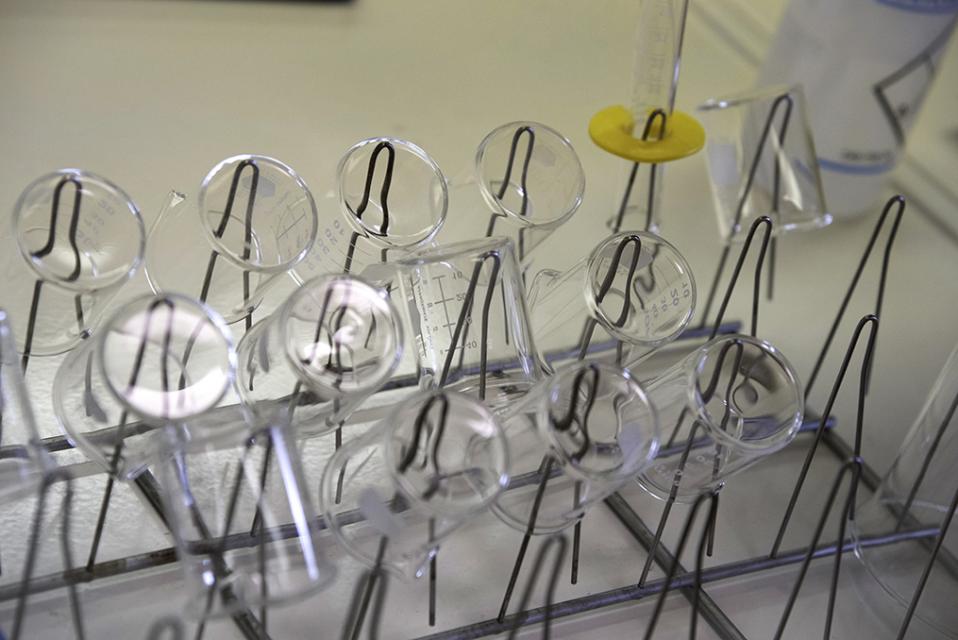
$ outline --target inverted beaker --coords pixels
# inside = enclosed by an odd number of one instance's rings
[[[322,511],[331,530],[352,556],[374,569],[385,568],[403,577],[419,576],[444,539],[490,505],[508,482],[509,452],[500,426],[488,408],[473,398],[447,390],[429,390],[414,395],[398,406],[392,416],[336,452],[325,469],[321,489]],[[341,497],[337,499],[339,475],[344,474]]]
[[[555,533],[577,522],[589,507],[606,497],[634,478],[654,457],[659,446],[659,423],[657,412],[642,389],[627,370],[595,362],[576,362],[562,368],[500,414],[510,454],[509,485],[496,501],[492,510],[507,524],[523,532],[530,528],[536,534]]]
[[[311,193],[303,179],[291,168],[278,160],[264,156],[246,154],[225,159],[216,165],[203,180],[195,203],[179,192],[171,192],[164,207],[150,231],[147,253],[146,274],[154,293],[175,292],[187,294],[212,307],[229,323],[249,318],[271,288],[287,281],[282,277],[303,260],[313,245],[317,231],[317,209]]]
[[[4,279],[2,303],[15,320],[18,349],[26,355],[51,355],[68,351],[88,335],[99,320],[107,303],[137,271],[143,259],[145,244],[145,229],[138,209],[128,195],[106,179],[80,169],[63,169],[39,178],[26,187],[15,205],[11,230],[2,253]]]
[[[727,478],[788,445],[799,431],[804,413],[804,401],[801,386],[792,366],[776,348],[767,342],[746,336],[732,334],[713,339],[645,385],[649,397],[658,410],[662,428],[662,445],[654,461],[639,474],[638,481],[645,490],[659,498],[692,501],[701,493],[722,487]]]

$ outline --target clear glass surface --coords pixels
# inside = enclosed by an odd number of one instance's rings
[[[678,250],[662,238],[650,233],[629,231],[612,235],[600,242],[587,257],[562,274],[540,272],[531,286],[530,318],[536,338],[548,344],[574,345],[582,356],[586,356],[589,345],[612,339],[621,341],[631,346],[626,363],[633,364],[656,348],[675,339],[686,328],[694,312],[696,289],[690,267]]]
[[[807,109],[801,88],[777,86],[724,98],[709,100],[699,107],[698,115],[706,129],[706,154],[712,191],[721,234],[726,240],[741,241],[755,219],[764,215],[771,217],[776,234],[824,227],[831,222],[820,177],[818,160],[807,118]]]
[[[0,308],[0,503],[8,502],[38,490],[46,472],[53,463],[40,444],[34,414],[21,372],[21,361],[15,345],[13,331],[5,311]]]
[[[147,254],[147,275],[153,292],[179,292],[194,296],[213,307],[230,323],[243,319],[258,306],[269,288],[285,280],[281,277],[302,261],[313,246],[318,228],[317,208],[309,188],[293,169],[273,158],[255,155],[242,155],[229,158],[217,164],[203,180],[197,201],[193,204],[182,193],[172,192],[150,232]]]
[[[109,299],[135,274],[143,260],[146,234],[139,211],[128,195],[106,179],[78,169],[63,169],[39,178],[26,187],[15,204],[12,222],[0,239],[0,262],[4,275],[4,305],[16,322],[18,349],[27,351],[28,334],[30,355],[52,355],[70,350],[96,326]]]
[[[949,508],[958,488],[958,478],[954,470],[958,447],[958,415],[955,409],[958,398],[958,348],[951,354],[893,462],[873,496],[857,508],[851,527],[856,544],[856,554],[864,564],[868,573],[882,588],[876,591],[873,584],[862,584],[862,592],[870,609],[899,624],[918,585],[919,579],[929,560],[934,539],[909,540],[886,546],[869,546],[862,543],[869,537],[912,528],[940,528],[947,522],[949,529],[915,612],[917,617],[951,638],[958,638],[958,612],[953,605],[958,588],[958,580],[954,573],[954,558],[958,550],[958,529],[953,514],[949,522]]]
[[[118,476],[134,476],[152,461],[177,446],[199,447],[217,439],[238,437],[249,429],[239,408],[216,409],[226,394],[233,388],[236,362],[231,336],[221,318],[207,307],[185,296],[171,294],[163,296],[144,296],[130,302],[108,319],[94,337],[66,357],[54,379],[54,411],[68,439],[91,459]]]
[[[504,237],[486,239],[440,246],[415,253],[397,262],[398,295],[404,310],[413,342],[417,345],[421,387],[426,388],[448,387],[476,396],[491,406],[500,406],[528,390],[541,376],[529,323],[523,288],[511,241]]]
[[[440,230],[446,217],[448,201],[446,180],[436,162],[422,149],[413,143],[396,138],[380,137],[361,141],[348,150],[339,162],[337,180],[337,202],[324,202],[315,248],[303,263],[294,270],[293,278],[300,283],[323,273],[359,273],[370,265],[391,260],[431,241]]]
[[[445,390],[419,392],[399,405],[390,417],[337,451],[325,469],[320,490],[322,510],[333,533],[351,555],[370,567],[380,566],[404,577],[420,576],[427,561],[437,552],[442,541],[468,520],[488,507],[508,482],[509,452],[501,427],[487,407],[466,395]],[[337,496],[342,475],[342,494]]]
[[[456,181],[451,190],[451,208],[454,221],[443,241],[458,241],[483,237],[502,236],[511,238],[516,247],[517,255],[524,272],[530,268],[535,248],[575,213],[582,201],[585,185],[584,173],[578,157],[570,142],[558,132],[540,123],[519,121],[508,123],[496,128],[481,141],[476,153],[474,172],[471,176]]]
[[[793,368],[781,353],[767,342],[742,335],[729,335],[715,338],[645,385],[651,401],[658,409],[662,426],[663,441],[655,460],[638,477],[639,484],[652,495],[664,499],[674,490],[678,501],[692,501],[701,493],[722,486],[730,476],[788,445],[799,431],[804,413],[803,391]]]
[[[293,426],[299,435],[316,435],[333,428],[357,406],[383,385],[395,371],[403,352],[403,333],[398,314],[385,292],[354,276],[326,275],[312,279],[295,291],[281,308],[248,331],[238,345],[239,366],[238,383],[242,399],[265,424]]]
[[[533,530],[537,534],[553,533],[574,524],[590,506],[608,496],[630,480],[653,459],[659,444],[659,423],[656,412],[643,390],[626,370],[602,364],[578,362],[565,367],[533,389],[513,407],[503,410],[500,415],[510,452],[509,486],[492,507],[499,518],[519,531],[526,531],[533,510],[538,509]],[[539,487],[546,472],[549,476],[540,497]]]
[[[245,609],[281,604],[308,596],[331,584],[336,570],[326,562],[319,539],[318,522],[311,508],[295,444],[281,428],[257,433],[256,442],[223,450],[177,453],[154,467],[163,492],[165,512],[176,541],[179,563],[184,573],[186,613],[194,618],[214,617]]]

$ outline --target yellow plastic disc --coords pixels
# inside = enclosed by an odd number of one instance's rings
[[[661,140],[655,139],[644,141],[633,136],[634,121],[630,110],[622,106],[610,106],[600,111],[593,116],[589,124],[589,134],[594,143],[603,149],[615,155],[634,162],[647,163],[662,163],[686,157],[698,152],[705,145],[705,131],[697,120],[684,112],[674,111],[667,120],[665,136]],[[659,138],[654,123],[650,138]]]

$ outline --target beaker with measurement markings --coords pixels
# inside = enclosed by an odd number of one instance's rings
[[[303,179],[291,168],[278,160],[264,156],[246,154],[228,158],[217,164],[202,181],[196,203],[191,203],[184,194],[172,192],[150,232],[146,258],[146,272],[151,287],[156,294],[168,291],[187,294],[214,308],[229,324],[246,318],[247,327],[252,324],[252,315],[272,288],[289,282],[283,276],[302,260],[313,246],[317,231],[317,210],[312,194]]]
[[[411,250],[428,244],[442,227],[447,211],[447,183],[438,165],[423,149],[409,141],[387,137],[379,137],[361,141],[349,149],[339,163],[337,174],[337,189],[335,197],[321,200],[320,225],[315,246],[306,259],[292,271],[293,278],[298,284],[324,273],[359,273],[371,265],[392,261]]]
[[[540,347],[571,347],[570,357],[585,359],[595,350],[607,351],[613,342],[623,342],[621,366],[634,366],[658,347],[677,338],[687,326],[694,312],[696,288],[690,267],[678,250],[662,238],[651,233],[635,231],[615,234],[601,241],[586,258],[563,273],[546,270],[539,272],[530,285],[528,294],[532,328]]]
[[[495,237],[435,247],[420,251],[398,261],[396,265],[398,288],[392,294],[397,305],[402,307],[411,336],[418,349],[418,368],[421,388],[450,388],[477,397],[493,407],[500,407],[524,393],[542,377],[527,313],[524,290],[511,239]]]
[[[77,169],[64,169],[39,178],[26,187],[16,203],[9,232],[3,234],[3,249],[0,254],[4,276],[1,301],[15,321],[18,348],[26,355],[52,355],[68,351],[89,335],[99,320],[107,303],[139,269],[145,250],[145,228],[137,207],[126,193],[105,178]]]
[[[532,273],[535,250],[551,233],[571,218],[581,204],[585,187],[585,176],[577,154],[568,139],[550,127],[536,122],[520,121],[501,125],[485,136],[478,146],[471,175],[452,181],[450,186],[451,218],[447,233],[440,238],[444,242],[495,236],[510,237],[513,241],[522,273]]]

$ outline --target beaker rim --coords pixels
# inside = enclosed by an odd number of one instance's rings
[[[273,157],[259,154],[236,154],[220,161],[209,171],[200,184],[197,205],[197,214],[207,238],[216,252],[241,269],[263,273],[284,273],[301,262],[313,247],[318,233],[318,211],[312,192],[303,178],[291,167],[280,160]],[[308,236],[304,241],[300,251],[284,261],[273,264],[262,264],[252,262],[238,254],[217,235],[206,212],[206,193],[211,182],[222,169],[234,163],[249,161],[261,162],[273,166],[289,178],[302,190],[312,215],[312,222]]]
[[[463,393],[446,389],[435,389],[423,394],[418,394],[404,401],[394,412],[395,419],[383,433],[383,459],[387,472],[392,479],[396,488],[411,504],[420,505],[428,512],[455,519],[463,519],[483,511],[495,502],[509,484],[510,455],[504,431],[501,425],[491,410],[483,403]],[[471,504],[460,507],[438,504],[425,499],[392,462],[400,457],[395,455],[396,431],[408,425],[401,419],[404,415],[408,418],[415,417],[419,410],[434,399],[443,396],[453,404],[449,409],[448,421],[462,418],[462,410],[472,411],[490,431],[486,436],[494,442],[500,463],[495,471],[497,476],[496,489]],[[457,416],[456,406],[460,409]]]
[[[201,415],[216,407],[234,385],[237,362],[235,347],[230,330],[220,315],[208,305],[193,298],[179,293],[165,293],[161,295],[150,294],[142,295],[130,301],[110,317],[98,331],[95,344],[96,366],[109,392],[123,408],[138,416],[145,422],[154,425],[158,423],[171,424],[182,423]],[[128,316],[131,311],[164,300],[172,302],[174,307],[179,304],[197,311],[197,317],[210,324],[222,342],[226,359],[226,368],[220,385],[205,396],[205,402],[196,411],[174,417],[167,415],[157,415],[146,412],[130,400],[117,386],[114,378],[107,369],[107,338],[120,320]]]
[[[779,450],[790,442],[798,432],[802,425],[804,414],[804,397],[801,384],[791,364],[778,349],[766,341],[742,334],[726,334],[713,339],[698,349],[695,356],[686,361],[688,381],[687,387],[688,403],[694,414],[717,442],[735,449],[767,454]],[[744,440],[733,436],[716,425],[707,408],[707,403],[702,395],[699,383],[701,374],[714,349],[719,345],[729,342],[744,343],[755,347],[771,358],[783,373],[788,383],[793,388],[794,405],[795,409],[790,420],[781,420],[778,428],[769,435],[759,439]]]
[[[490,207],[499,214],[507,217],[525,227],[535,227],[545,229],[557,227],[569,219],[580,207],[583,199],[585,187],[585,174],[580,160],[570,140],[553,128],[535,121],[514,121],[499,126],[488,133],[478,145],[474,162],[474,178],[478,185],[483,198]],[[577,192],[576,196],[565,210],[556,215],[543,219],[536,219],[521,215],[503,206],[501,202],[492,192],[488,183],[481,175],[482,162],[490,142],[499,134],[506,130],[523,128],[522,127],[545,131],[567,149],[575,164]]]
[[[650,232],[642,231],[626,231],[611,235],[597,245],[587,258],[587,267],[584,272],[585,281],[584,292],[587,305],[604,329],[615,338],[628,344],[639,345],[649,348],[654,348],[672,341],[685,331],[694,314],[697,294],[695,279],[690,266],[678,249],[662,237]],[[603,252],[610,245],[630,236],[638,236],[641,240],[646,239],[666,248],[669,252],[668,259],[675,268],[688,277],[692,301],[684,318],[671,333],[653,340],[638,339],[632,333],[615,326],[615,323],[597,301],[597,294],[591,274]],[[660,253],[655,259],[663,257]]]
[[[387,136],[380,136],[362,140],[352,145],[342,156],[337,166],[337,196],[341,210],[349,225],[358,233],[383,248],[411,248],[427,242],[438,234],[444,223],[448,212],[448,187],[447,180],[437,163],[423,148],[408,140]],[[433,173],[440,192],[440,206],[432,224],[411,235],[397,237],[395,234],[383,234],[380,230],[369,225],[361,218],[354,214],[346,199],[344,185],[346,177],[345,167],[347,162],[355,152],[369,145],[377,145],[385,142],[403,149],[420,159]]]
[[[108,179],[95,173],[76,168],[62,168],[43,175],[30,182],[19,196],[14,206],[14,212],[11,218],[13,236],[20,254],[30,269],[43,281],[70,291],[89,293],[117,286],[131,279],[136,273],[144,260],[146,245],[146,228],[140,211],[130,196],[120,187]],[[19,227],[24,211],[24,205],[29,194],[38,185],[57,176],[77,178],[82,181],[91,180],[101,183],[109,189],[115,191],[125,208],[133,218],[139,230],[136,249],[128,268],[114,277],[101,283],[84,284],[82,277],[74,281],[69,281],[40,267],[41,261],[37,261],[21,240],[21,236]]]
[[[398,311],[386,292],[363,278],[350,274],[322,274],[306,281],[290,296],[278,312],[278,324],[279,338],[287,362],[298,378],[314,389],[336,398],[373,392],[380,388],[394,372],[403,355],[404,334]],[[296,352],[295,346],[290,340],[289,324],[292,320],[292,313],[297,303],[306,296],[315,295],[317,291],[327,291],[332,287],[343,283],[350,287],[356,297],[360,297],[377,305],[379,311],[389,319],[394,336],[392,354],[382,353],[382,361],[376,371],[376,375],[360,385],[351,386],[346,391],[340,387],[329,383],[319,374],[305,364]]]
[[[649,398],[645,390],[634,377],[629,370],[597,362],[581,361],[566,366],[557,371],[548,384],[548,390],[545,395],[547,414],[546,420],[540,422],[540,433],[544,430],[547,445],[563,466],[563,472],[575,478],[589,482],[605,479],[616,478],[627,479],[641,472],[657,455],[660,445],[660,429],[658,411]],[[633,450],[645,450],[643,459],[624,469],[627,459],[617,466],[603,470],[588,469],[583,467],[560,441],[557,429],[554,428],[551,410],[554,392],[558,390],[567,376],[573,375],[584,367],[593,368],[605,375],[614,376],[621,379],[649,415],[649,426],[639,425],[644,435],[641,448],[635,446]]]

